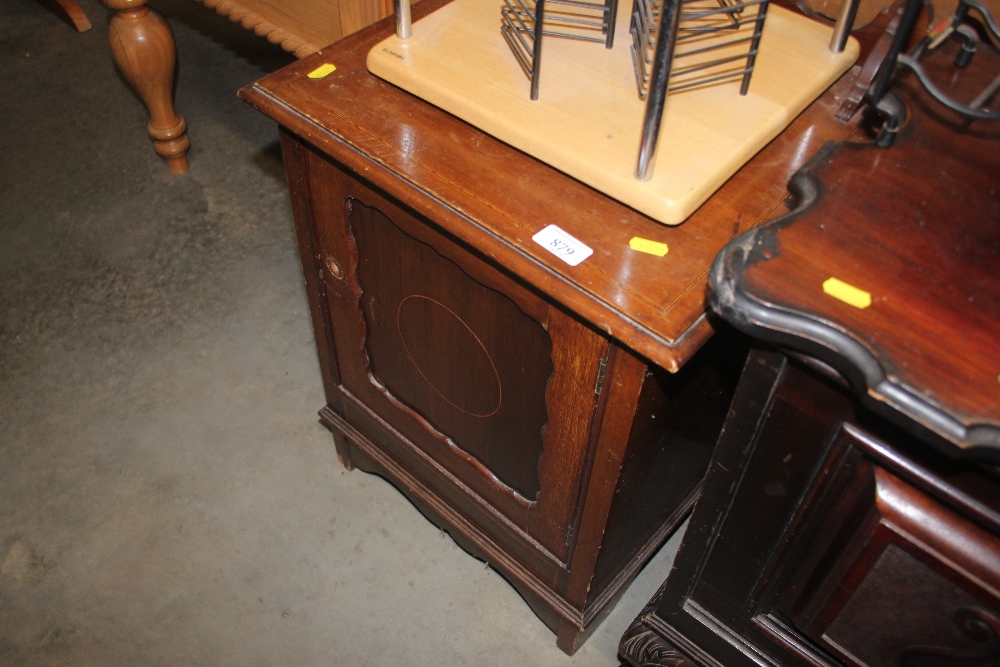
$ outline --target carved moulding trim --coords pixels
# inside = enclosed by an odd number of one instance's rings
[[[283,29],[259,15],[247,9],[238,3],[231,0],[197,0],[207,7],[213,9],[221,15],[264,38],[273,44],[279,45],[282,49],[293,54],[298,58],[302,58],[319,50],[317,47]]]
[[[456,510],[429,487],[419,478],[408,471],[328,407],[319,412],[323,423],[341,433],[354,445],[400,483],[405,493],[414,495],[434,511],[448,524],[483,551],[491,563],[508,572],[517,581],[522,582],[537,596],[562,618],[578,627],[587,627],[585,614],[552,589],[550,584],[542,580],[530,570],[523,566],[489,535]],[[512,528],[542,554],[565,569],[565,565],[530,537],[498,515],[505,525]],[[449,475],[449,479],[457,484],[484,508],[490,507],[471,490]],[[380,420],[382,426],[390,430],[404,442],[408,442],[405,437]],[[437,466],[433,460],[428,460],[438,472],[448,475],[447,471]],[[362,403],[354,399],[356,405],[378,419],[376,415],[367,410]],[[428,458],[421,450],[411,444],[412,449],[423,458]]]
[[[537,499],[527,498],[498,477],[494,472],[473,455],[465,451],[450,437],[439,430],[413,408],[392,393],[371,371],[370,358],[366,347],[364,351],[367,370],[367,376],[371,385],[398,409],[413,418],[427,433],[447,447],[450,452],[488,479],[495,488],[524,507],[531,509],[537,507],[538,503]],[[500,512],[499,507],[494,510]]]
[[[655,601],[657,607],[664,599],[658,595],[650,604],[641,618],[641,625],[663,638],[664,642],[674,647],[679,653],[687,658],[688,662],[682,667],[727,667],[682,633],[674,628],[670,623],[655,613],[649,611]],[[689,613],[688,604],[678,603],[681,614]],[[702,619],[694,614],[694,620],[699,623]],[[709,629],[715,626],[709,625]]]
[[[772,613],[759,614],[753,618],[753,624],[764,634],[777,644],[783,647],[805,662],[815,667],[838,667],[841,663],[829,655],[812,641],[800,633],[778,616]]]
[[[370,334],[363,303],[364,293],[358,272],[359,262],[355,259],[349,269],[351,279],[346,282],[356,299],[356,319],[362,332],[359,352],[370,384],[399,410],[413,418],[429,435],[442,444],[460,460],[471,466],[486,478],[499,491],[520,505],[530,510],[537,507],[539,491],[535,498],[528,498],[501,479],[498,475],[475,456],[465,450],[449,436],[440,430],[414,408],[397,396],[374,374],[368,345]],[[372,206],[357,197],[349,196],[345,200],[346,236],[352,247],[352,257],[361,257],[351,218],[355,202],[361,206],[384,215],[386,221],[404,235],[410,236],[376,206]],[[547,415],[551,413],[549,394],[553,380],[558,372],[553,357],[553,373],[548,379],[544,395]],[[539,467],[548,448],[544,435],[548,426],[548,417],[542,429],[543,446],[538,463]],[[502,510],[490,504],[494,511],[503,514]],[[452,262],[464,274],[464,269]],[[476,280],[466,273],[469,280]],[[424,242],[411,238],[416,243]],[[547,327],[542,327],[548,335]]]
[[[695,667],[695,665],[657,633],[641,623],[635,623],[624,635],[619,646],[620,655],[625,658],[636,667]]]
[[[436,472],[460,489],[463,495],[471,499],[492,517],[502,523],[502,525],[553,564],[565,572],[569,572],[569,561],[562,559],[547,548],[539,541],[450,471],[372,410],[363,402],[356,397],[344,386],[337,388],[352,405],[389,432]],[[321,421],[329,427],[338,430],[354,442],[363,439],[366,444],[370,442],[366,436],[352,426],[328,406],[320,411]],[[371,457],[381,461],[385,454],[376,457],[369,452],[367,447],[358,446]],[[399,465],[393,464],[392,469],[396,469]]]

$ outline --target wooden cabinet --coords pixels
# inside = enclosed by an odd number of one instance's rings
[[[687,512],[698,490],[745,357],[747,340],[735,334],[717,335],[706,312],[706,277],[714,257],[731,237],[784,209],[785,184],[797,162],[830,139],[846,137],[858,129],[833,118],[850,81],[844,80],[815,103],[681,226],[664,226],[367,73],[367,52],[393,30],[385,20],[243,89],[240,96],[280,124],[284,155],[327,399],[321,418],[332,430],[344,464],[384,475],[469,551],[488,561],[516,587],[571,654]],[[576,267],[565,263],[531,238],[552,223],[594,250]],[[667,244],[670,253],[661,257],[633,251],[628,243],[635,236]],[[414,20],[446,4],[440,0],[425,0],[413,6]]]
[[[631,664],[678,667],[700,665],[807,665],[867,667],[973,667],[994,665],[1000,657],[1000,477],[988,467],[951,459],[863,407],[840,376],[813,360],[762,347],[752,351],[671,576],[622,639],[621,652]]]
[[[684,518],[692,502],[733,391],[745,346],[741,339],[720,337],[677,374],[670,374],[635,355],[471,247],[457,241],[429,220],[402,206],[298,139],[284,132],[283,143],[329,400],[321,419],[332,430],[343,464],[385,475],[464,546],[504,572],[542,618],[560,635],[560,645],[570,653],[654,550]]]
[[[730,324],[763,342],[751,352],[673,570],[658,594],[622,639],[621,653],[633,665],[924,667],[984,667],[1000,664],[1000,250],[1000,123],[961,119],[937,103],[913,77],[900,77],[893,88],[909,116],[889,150],[862,143],[828,145],[793,180],[794,210],[733,240],[718,256],[711,275],[712,306]],[[925,75],[953,99],[972,99],[1000,70],[1000,53],[985,44],[968,70],[952,66],[959,46],[954,39],[922,59]],[[866,298],[856,299],[828,287],[833,279]]]

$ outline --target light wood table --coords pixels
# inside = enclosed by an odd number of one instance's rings
[[[86,14],[75,0],[36,0],[39,4],[48,9],[77,31],[78,32],[84,32],[90,30],[92,26]]]
[[[176,48],[171,30],[161,15],[147,5],[147,0],[101,0],[116,13],[109,26],[109,42],[116,65],[141,98],[151,116],[147,130],[157,153],[165,159],[171,172],[178,175],[189,169],[186,156],[190,143],[184,118],[176,112],[173,100],[173,83],[176,64]],[[301,58],[390,14],[392,4],[386,0],[202,0],[205,5],[260,36]]]

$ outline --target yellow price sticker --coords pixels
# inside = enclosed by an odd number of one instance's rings
[[[638,237],[633,237],[629,243],[630,248],[633,250],[662,257],[668,252],[668,248],[667,244]]]
[[[334,65],[328,63],[322,65],[309,73],[307,76],[312,79],[319,79],[324,77],[337,70]]]
[[[832,277],[823,282],[823,291],[827,294],[857,308],[862,309],[869,307],[872,303],[872,299],[870,293],[833,277]]]

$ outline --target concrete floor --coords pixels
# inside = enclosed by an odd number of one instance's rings
[[[153,666],[350,665],[616,665],[617,639],[667,573],[678,539],[662,550],[592,638],[571,660],[556,649],[554,637],[506,582],[438,531],[383,479],[339,467],[330,434],[318,424],[316,412],[324,403],[274,124],[237,100],[236,89],[291,61],[287,55],[190,0],[153,1],[175,29],[180,57],[177,103],[188,122],[193,143],[190,173],[172,177],[145,137],[146,112],[114,71],[106,43],[107,10],[96,0],[80,0],[95,28],[79,35],[32,0],[0,2],[0,627],[0,665]]]

